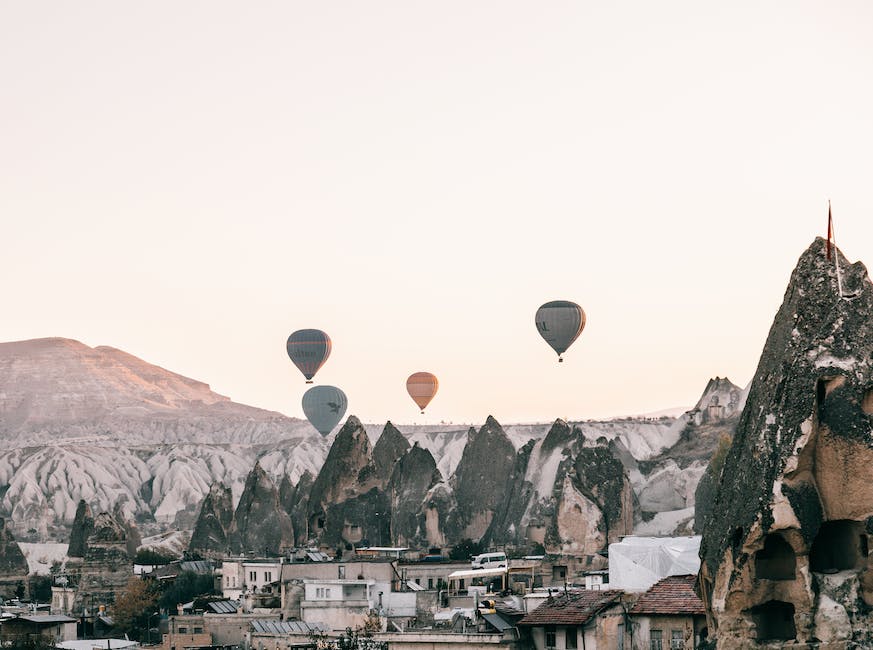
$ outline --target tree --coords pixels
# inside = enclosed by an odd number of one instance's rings
[[[481,554],[485,550],[480,542],[474,541],[469,538],[463,539],[450,550],[449,554],[449,558],[456,561],[464,561],[469,560],[473,556]]]
[[[206,595],[215,593],[214,577],[210,574],[202,575],[194,572],[186,571],[180,573],[174,580],[166,585],[159,599],[159,606],[173,612],[179,603],[186,603],[198,596]]]
[[[119,632],[128,634],[136,640],[142,640],[143,631],[147,629],[149,614],[155,611],[157,603],[157,595],[147,582],[137,577],[130,577],[123,591],[116,596],[115,602],[112,610],[115,623]]]
[[[46,575],[33,575],[29,577],[29,588],[32,600],[43,603],[50,602],[52,597],[51,586],[52,588],[52,576]]]
[[[134,561],[135,564],[142,565],[165,565],[177,560],[173,555],[149,548],[142,548],[137,551]]]

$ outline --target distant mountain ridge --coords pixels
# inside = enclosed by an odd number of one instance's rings
[[[240,500],[246,479],[256,462],[278,487],[284,481],[296,485],[304,473],[317,478],[335,436],[321,437],[306,421],[234,402],[212,391],[207,384],[164,369],[115,348],[100,346],[92,348],[72,339],[50,338],[0,344],[0,493],[0,517],[6,516],[19,540],[65,539],[80,499],[85,499],[95,512],[111,511],[117,506],[127,517],[134,518],[147,536],[173,529],[192,529],[205,496],[216,481],[231,489],[234,505]],[[679,465],[661,457],[661,452],[679,443],[690,419],[683,418],[628,418],[570,423],[590,445],[603,438],[627,457],[629,476],[642,501],[655,507],[686,508],[707,459]],[[429,452],[446,482],[456,473],[471,434],[468,425],[400,426],[397,433]],[[504,425],[502,430],[517,452],[532,440],[542,441],[552,423]],[[649,474],[658,465],[660,486],[651,496],[645,496]],[[366,434],[374,446],[384,425],[365,424]],[[684,487],[678,494],[664,487],[681,474]],[[637,462],[650,464],[639,472]]]

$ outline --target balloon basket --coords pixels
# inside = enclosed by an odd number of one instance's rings
[[[304,383],[307,384],[313,384],[313,381],[312,380],[308,380]]]

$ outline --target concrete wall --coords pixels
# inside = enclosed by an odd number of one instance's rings
[[[252,614],[215,614],[205,613],[204,618],[206,627],[212,635],[214,645],[242,645],[249,634],[251,620],[279,620],[279,616],[267,616]]]
[[[627,637],[633,634],[632,644],[630,638],[625,639],[625,648],[636,650],[650,650],[651,630],[658,630],[662,631],[662,649],[667,650],[671,648],[672,631],[676,630],[682,632],[686,650],[691,650],[697,646],[700,631],[705,625],[705,619],[702,615],[697,617],[685,616],[631,616]]]
[[[470,634],[423,632],[408,632],[406,633],[382,633],[374,635],[374,640],[378,641],[387,642],[390,650],[484,650],[500,648],[508,650],[516,650],[516,644],[504,642],[501,634]]]
[[[303,563],[287,563],[282,566],[282,582],[307,579],[312,580],[335,580],[339,579],[354,580],[371,580],[392,583],[396,578],[392,562],[382,561],[323,562]]]

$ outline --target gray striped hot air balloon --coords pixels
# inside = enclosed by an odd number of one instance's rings
[[[294,332],[289,336],[286,345],[287,354],[292,361],[303,374],[306,379],[306,383],[311,384],[314,376],[330,355],[332,344],[329,336],[323,331],[316,329],[302,329]]]
[[[302,399],[302,405],[304,413],[309,421],[320,434],[324,436],[328,435],[341,420],[347,410],[347,397],[341,389],[333,386],[315,386],[306,391]]]
[[[574,302],[559,300],[545,303],[537,310],[535,319],[537,330],[543,338],[557,353],[559,362],[563,361],[561,356],[580,335],[586,324],[586,315],[582,308]]]

